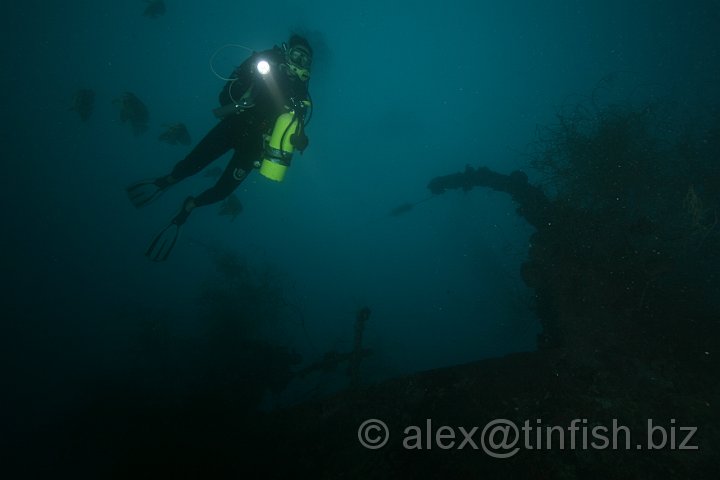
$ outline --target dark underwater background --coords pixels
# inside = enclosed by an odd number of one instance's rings
[[[692,252],[702,252],[702,273],[678,277],[668,292],[699,292],[711,300],[717,294],[719,185],[720,5],[717,1],[596,1],[296,2],[164,1],[166,10],[155,18],[145,15],[145,2],[43,2],[32,0],[4,5],[2,15],[3,167],[3,345],[2,446],[8,478],[132,477],[151,470],[159,478],[234,478],[251,457],[267,459],[265,473],[243,472],[251,478],[271,478],[273,460],[292,466],[298,457],[267,444],[217,456],[207,441],[231,445],[250,418],[254,422],[327,401],[347,405],[367,388],[387,388],[387,398],[405,398],[389,382],[424,372],[558,346],[548,339],[552,315],[538,308],[539,287],[524,271],[536,228],[516,212],[518,205],[506,192],[459,183],[436,195],[427,186],[435,178],[483,166],[504,175],[520,169],[551,198],[560,198],[575,171],[539,163],[552,148],[564,148],[557,129],[587,111],[586,120],[603,111],[650,111],[651,130],[637,133],[651,139],[646,149],[688,138],[697,162],[657,163],[668,183],[656,189],[656,200],[622,198],[630,208],[645,208],[651,224],[663,221],[669,191],[701,208],[695,211]],[[210,68],[225,76],[247,57],[242,45],[258,51],[287,40],[293,31],[305,35],[316,50],[310,87],[314,109],[307,131],[311,146],[295,158],[282,184],[253,173],[235,192],[244,208],[234,221],[215,204],[193,212],[167,262],[153,263],[143,255],[150,241],[176,213],[186,195],[201,193],[216,180],[201,173],[173,187],[154,204],[135,210],[124,191],[131,182],[168,173],[192,148],[157,141],[168,124],[184,122],[195,144],[217,122],[211,113],[223,84]],[[117,101],[125,91],[134,93],[149,110],[148,129],[137,135],[121,119]],[[328,470],[303,463],[301,478],[384,478],[383,467]],[[712,463],[667,459],[678,473],[713,478]],[[579,183],[563,200],[585,212],[594,211],[577,192],[615,193]],[[72,109],[78,90],[93,90],[94,101],[86,121]],[[442,478],[478,478],[484,467],[455,470],[445,465]],[[525,478],[592,478],[590,474],[559,469],[557,474],[530,474]],[[600,179],[614,162],[599,154],[606,163],[585,171],[585,180]],[[704,370],[703,388],[717,388],[716,362]],[[356,423],[336,434],[357,449]],[[708,445],[718,445],[718,425],[707,418]],[[701,315],[717,321],[718,304],[709,299]],[[632,295],[644,309],[649,280]],[[392,479],[403,477],[402,462],[393,461]],[[702,337],[716,347],[714,323]],[[428,462],[421,472],[434,479],[435,463]],[[593,349],[592,336],[577,348]],[[210,166],[225,168],[227,155]],[[673,272],[677,262],[656,267]],[[720,354],[705,347],[703,357]],[[330,445],[318,459],[334,453]]]

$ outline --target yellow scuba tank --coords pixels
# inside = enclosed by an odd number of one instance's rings
[[[290,165],[294,149],[292,141],[293,135],[302,130],[303,125],[303,121],[302,113],[298,114],[295,110],[301,110],[310,103],[308,102],[302,102],[302,108],[291,110],[280,115],[276,120],[272,132],[266,142],[264,155],[260,167],[260,173],[264,176],[272,180],[279,182],[283,180],[287,169]]]

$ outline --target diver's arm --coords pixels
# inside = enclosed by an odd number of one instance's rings
[[[253,73],[252,69],[256,59],[257,53],[253,53],[249,58],[245,60],[242,64],[235,68],[225,85],[219,95],[219,101],[221,105],[227,105],[236,100],[240,99],[250,86]]]
[[[225,85],[220,93],[219,98],[220,104],[224,106],[240,99],[251,86],[256,74],[256,66],[258,61],[265,58],[271,62],[276,62],[279,50],[276,48],[259,52],[255,52],[233,71],[230,77],[231,79]]]

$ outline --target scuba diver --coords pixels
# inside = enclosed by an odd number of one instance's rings
[[[152,261],[165,261],[173,248],[181,228],[194,208],[222,201],[238,187],[254,168],[259,168],[261,174],[271,180],[282,181],[291,159],[294,150],[304,151],[308,144],[305,128],[309,121],[311,106],[308,84],[313,53],[307,39],[293,33],[287,44],[260,52],[255,52],[233,71],[219,95],[220,107],[213,112],[220,120],[182,161],[177,163],[170,174],[158,178],[137,182],[126,188],[127,194],[135,207],[142,207],[156,199],[172,185],[199,172],[232,148],[234,153],[216,184],[197,196],[190,196],[185,199],[179,212],[153,240],[145,253]]]

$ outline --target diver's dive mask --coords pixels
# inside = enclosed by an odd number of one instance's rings
[[[302,81],[307,81],[310,76],[310,70],[312,61],[312,57],[309,51],[303,45],[295,45],[286,50],[286,60],[288,68]]]

